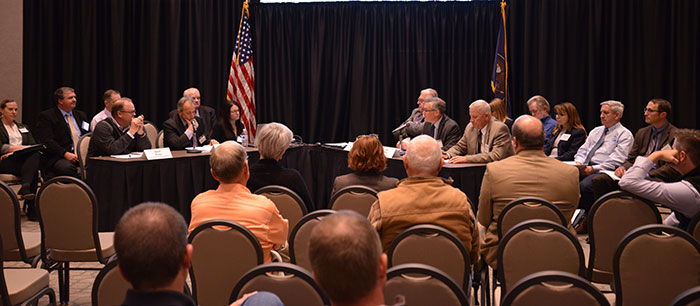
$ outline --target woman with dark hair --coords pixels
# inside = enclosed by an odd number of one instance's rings
[[[499,98],[494,98],[489,104],[491,111],[491,115],[499,121],[500,121],[507,125],[509,131],[512,130],[513,119],[509,118],[507,113],[506,106],[503,100]]]
[[[332,194],[347,186],[356,185],[362,185],[372,188],[378,192],[396,187],[399,179],[384,176],[378,173],[386,169],[386,159],[382,145],[378,138],[373,136],[361,136],[357,138],[348,154],[348,167],[355,172],[348,174],[336,177],[333,185]]]
[[[562,161],[572,161],[579,148],[586,140],[586,132],[581,122],[580,118],[574,105],[568,102],[564,102],[555,106],[554,109],[556,116],[557,124],[544,148],[544,154]]]
[[[228,140],[232,140],[236,141],[238,137],[242,134],[244,127],[241,121],[241,107],[237,102],[227,101],[219,110],[217,123],[213,127],[212,138],[217,140],[220,144]]]

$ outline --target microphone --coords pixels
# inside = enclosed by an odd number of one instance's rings
[[[197,128],[196,119],[192,119],[191,122],[192,125],[195,132],[197,131]]]
[[[395,133],[405,128],[408,124],[408,122],[404,122],[404,123],[400,125],[400,126],[393,130],[392,129],[392,133]]]

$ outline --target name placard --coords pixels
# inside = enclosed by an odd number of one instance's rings
[[[163,159],[172,158],[172,154],[169,148],[165,147],[167,148],[161,148],[144,150],[144,154],[146,155],[146,159],[148,160],[152,160]]]

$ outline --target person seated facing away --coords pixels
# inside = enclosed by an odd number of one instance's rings
[[[450,158],[449,163],[486,163],[503,159],[514,154],[509,131],[505,124],[497,120],[490,115],[491,111],[489,104],[483,100],[478,100],[470,104],[469,108],[470,122],[465,129],[462,137],[457,144],[451,147],[446,153],[446,158]]]
[[[264,196],[252,194],[246,186],[249,176],[247,157],[245,149],[239,144],[232,141],[227,141],[212,149],[210,158],[211,174],[219,183],[218,189],[202,192],[194,198],[191,204],[191,218],[188,232],[192,232],[197,226],[204,222],[215,219],[223,219],[235,221],[246,227],[258,238],[263,250],[265,263],[271,262],[270,250],[278,248],[286,242],[288,230],[288,221],[281,216],[275,204]]]
[[[314,205],[311,199],[307,186],[299,172],[295,169],[284,168],[279,162],[285,152],[291,143],[293,136],[292,130],[282,124],[273,122],[264,125],[258,132],[256,136],[256,142],[260,156],[260,160],[250,166],[250,178],[247,185],[250,191],[254,192],[263,187],[270,185],[279,185],[289,188],[300,196],[304,203],[308,212],[314,211]]]
[[[217,123],[214,125],[213,129],[212,138],[221,143],[228,140],[232,140],[236,141],[238,137],[243,133],[244,127],[243,123],[241,121],[241,109],[238,103],[234,101],[226,101],[219,112]]]
[[[664,224],[686,229],[692,217],[700,213],[700,167],[700,130],[680,129],[676,131],[673,149],[656,151],[646,157],[642,155],[636,157],[635,163],[624,175],[618,183],[621,189],[668,207],[674,211],[664,222]],[[664,161],[679,172],[682,176],[681,181],[666,183],[646,179],[647,174],[658,161]]]
[[[355,212],[344,210],[324,217],[312,230],[309,242],[309,255],[314,279],[324,293],[330,300],[332,305],[384,305],[384,296],[383,292],[386,282],[388,261],[387,255],[382,253],[382,248],[377,233],[365,218]]]
[[[421,91],[416,103],[418,107],[413,109],[410,116],[398,127],[391,132],[398,140],[408,137],[414,137],[422,134],[424,114],[423,116],[424,107],[424,103],[430,98],[439,96],[438,95],[437,91],[431,88],[426,88]]]
[[[129,289],[122,304],[126,306],[139,305],[196,305],[191,297],[183,292],[193,252],[193,246],[187,243],[187,226],[181,214],[168,205],[160,203],[143,203],[129,209],[121,218],[115,229],[114,236],[114,246],[119,261],[118,267],[122,277],[132,285],[134,289]],[[267,292],[252,292],[230,305],[264,305],[258,303],[263,302],[267,305],[283,305],[274,294]]]
[[[202,118],[195,117],[195,109],[194,104],[189,97],[181,97],[177,103],[178,116],[170,118],[163,123],[164,141],[164,146],[174,150],[182,150],[188,147],[194,147],[210,144],[218,144],[217,140],[211,140],[206,134],[206,130],[198,128],[202,125]]]
[[[37,216],[34,210],[34,200],[38,182],[38,171],[40,159],[40,151],[26,152],[18,151],[36,143],[32,135],[27,126],[16,121],[18,109],[17,102],[11,99],[6,99],[0,102],[1,119],[3,124],[0,130],[0,141],[2,145],[0,149],[0,173],[7,173],[21,177],[21,187],[17,193],[20,200],[24,200],[27,205],[27,215],[29,220],[33,221],[37,221]]]
[[[108,89],[110,90],[105,91],[103,95],[103,101],[105,108],[93,117],[90,123],[90,131],[93,132],[99,122],[107,118],[112,118],[111,109],[112,111],[112,106],[115,102],[121,98],[120,92],[112,89]]]
[[[527,105],[531,115],[541,120],[544,127],[545,135],[545,143],[547,143],[552,135],[557,123],[549,114],[550,109],[550,105],[546,99],[543,96],[537,95],[532,97],[527,101]]]
[[[411,141],[403,158],[403,162],[408,178],[401,180],[396,188],[377,193],[378,198],[373,204],[368,217],[371,223],[380,234],[383,251],[387,250],[392,240],[400,233],[411,226],[426,223],[441,226],[449,230],[461,240],[469,253],[472,263],[477,262],[479,249],[479,234],[476,227],[475,219],[470,202],[466,195],[458,189],[451,186],[452,182],[437,176],[443,165],[440,147],[434,139],[426,135],[421,135]]]
[[[140,152],[152,147],[144,129],[143,116],[135,117],[136,113],[135,106],[130,98],[122,97],[112,105],[112,116],[98,123],[91,137],[87,157],[115,155],[118,154],[127,154],[131,152]]]
[[[208,106],[201,104],[201,96],[200,91],[196,88],[192,87],[187,89],[183,91],[183,97],[187,97],[191,99],[193,103],[194,107],[194,116],[198,118],[201,123],[200,128],[204,130],[205,134],[208,138],[212,138],[213,125],[215,124],[217,119],[215,110]],[[169,118],[177,119],[178,113],[178,109],[176,108],[169,113]]]
[[[586,132],[584,128],[574,105],[568,102],[564,102],[555,106],[554,108],[556,115],[557,124],[552,133],[552,137],[545,143],[544,150],[545,155],[555,158],[562,161],[573,161],[576,153],[586,139]]]
[[[509,131],[512,129],[513,121],[508,115],[505,104],[503,100],[499,98],[494,98],[489,104],[491,111],[491,115],[499,121],[503,122],[507,126]]]
[[[57,105],[40,113],[36,124],[35,133],[40,143],[44,144],[46,148],[43,152],[42,160],[43,168],[49,170],[51,175],[65,175],[80,178],[78,174],[79,161],[75,149],[81,136],[88,132],[89,125],[86,121],[87,117],[84,112],[75,109],[77,102],[76,94],[74,89],[69,87],[60,87],[54,93]]]
[[[515,120],[513,128],[513,139],[516,155],[510,157],[503,160],[487,164],[481,187],[477,215],[479,223],[487,229],[481,249],[481,253],[484,257],[486,262],[493,268],[497,268],[497,252],[499,240],[497,230],[497,221],[503,208],[513,200],[523,197],[535,196],[543,198],[553,203],[563,213],[568,223],[571,218],[578,204],[579,196],[578,172],[576,168],[548,157],[544,154],[542,148],[544,144],[544,130],[541,121],[533,116],[524,115]]]
[[[348,167],[354,171],[352,173],[336,177],[333,184],[332,194],[334,194],[343,188],[354,185],[362,185],[373,189],[378,192],[396,187],[399,179],[384,176],[379,173],[386,169],[386,159],[382,145],[378,138],[374,136],[359,136],[354,143],[348,155]]]

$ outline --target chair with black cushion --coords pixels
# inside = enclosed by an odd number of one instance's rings
[[[691,220],[688,226],[687,230],[696,240],[700,242],[700,213],[697,213]]]
[[[444,228],[436,225],[428,224],[419,224],[406,229],[394,238],[387,251],[388,261],[388,266],[391,267],[398,265],[410,263],[417,263],[429,265],[443,271],[456,281],[468,297],[470,293],[471,267],[470,256],[461,240],[455,234]]]
[[[92,305],[97,306],[120,305],[124,300],[127,291],[133,288],[131,284],[124,279],[119,271],[117,260],[113,260],[106,265],[104,267],[98,274],[92,286]]]
[[[35,304],[39,299],[45,295],[49,296],[49,305],[56,305],[55,293],[49,286],[49,274],[46,270],[33,268],[31,269],[4,269],[4,258],[2,253],[0,253],[0,305],[28,305]],[[3,240],[0,236],[0,249],[3,249]]]
[[[502,306],[527,306],[531,305],[548,306],[556,306],[560,305],[575,306],[591,306],[595,305],[604,306],[609,306],[610,304],[602,293],[587,280],[577,275],[560,271],[542,271],[530,275],[517,282],[504,298]]]
[[[645,225],[635,229],[624,236],[616,249],[613,261],[614,286],[616,296],[615,301],[616,305],[669,305],[681,293],[691,288],[700,286],[700,243],[686,232],[677,228],[664,225]]]
[[[92,132],[84,133],[80,138],[78,142],[78,147],[77,154],[79,162],[80,168],[80,173],[83,180],[86,180],[86,163],[88,150]]]
[[[164,130],[163,132],[162,130],[158,132],[155,144],[155,148],[164,148]]]
[[[60,176],[52,179],[43,184],[37,195],[37,204],[41,233],[41,257],[44,264],[48,266],[50,270],[58,269],[59,293],[61,302],[66,304],[69,300],[69,270],[100,270],[100,268],[71,268],[69,262],[98,262],[106,265],[115,255],[113,244],[114,232],[98,232],[98,207],[95,195],[91,189],[85,182],[73,177]]]
[[[604,195],[595,202],[588,213],[587,222],[589,237],[590,251],[588,265],[587,278],[593,282],[609,284],[613,281],[613,255],[622,237],[632,230],[643,225],[661,223],[661,216],[652,202],[624,191],[615,191]]]
[[[586,269],[583,250],[577,238],[565,227],[560,224],[548,220],[536,219],[528,221],[524,221],[518,224],[505,234],[499,244],[498,251],[498,267],[497,271],[498,279],[501,285],[501,297],[503,298],[518,281],[533,273],[549,270],[564,271],[584,277]]]
[[[371,206],[377,199],[377,193],[375,189],[360,185],[353,185],[342,188],[335,193],[331,197],[329,204],[332,210],[352,210],[357,212],[363,216],[368,216]]]
[[[310,272],[305,269],[293,264],[285,263],[269,263],[255,267],[246,273],[235,286],[230,295],[229,299],[229,303],[241,297],[246,293],[256,291],[267,291],[276,294],[286,306],[298,306],[305,305],[309,306],[322,305],[330,305],[330,303],[313,279]]]
[[[413,263],[394,266],[387,271],[387,279],[384,291],[385,305],[393,305],[399,301],[403,301],[407,306],[420,305],[439,305],[443,306],[458,305],[469,305],[469,301],[467,296],[455,281],[442,271],[434,267],[422,264]]]
[[[323,217],[336,212],[332,210],[318,210],[304,216],[296,225],[292,230],[289,236],[288,243],[289,241],[289,254],[291,263],[299,266],[310,271],[313,270],[312,269],[308,254],[310,236],[313,229],[322,219]]]
[[[673,306],[700,306],[700,286],[696,286],[687,290],[680,294],[675,298],[671,304]]]
[[[144,121],[143,129],[145,131],[152,148],[157,148],[156,144],[158,136],[159,136],[159,132],[155,124],[149,121]]]
[[[38,232],[21,232],[20,211],[19,202],[15,193],[4,182],[0,182],[0,235],[4,242],[2,251],[4,260],[9,261],[23,261],[35,268],[40,258],[41,240],[41,234]]]
[[[192,296],[199,305],[207,306],[212,305],[228,305],[227,301],[234,286],[244,274],[252,268],[264,262],[263,250],[256,236],[241,224],[227,220],[210,220],[199,225],[188,235],[188,243],[192,244],[194,249],[189,273],[192,286]]]
[[[277,185],[268,185],[255,191],[255,194],[262,195],[271,200],[276,206],[283,217],[288,220],[288,224],[289,228],[294,228],[301,218],[308,213],[308,212],[304,203],[300,196],[290,189],[286,187]]]

